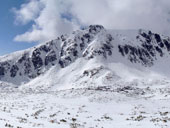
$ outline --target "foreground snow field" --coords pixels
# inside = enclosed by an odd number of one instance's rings
[[[22,91],[18,89],[5,89],[1,91],[0,96],[0,128],[170,128],[170,89],[168,86],[170,85],[169,81],[163,80],[165,81],[154,81],[149,85],[145,85],[138,87],[138,83],[134,82],[130,87],[127,82],[114,88],[109,86],[99,87],[92,87],[75,89],[59,90],[61,91],[49,92],[41,91],[37,92],[27,91]]]

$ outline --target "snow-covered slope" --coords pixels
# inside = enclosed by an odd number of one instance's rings
[[[168,75],[170,72],[167,68],[170,63],[169,59],[170,49],[170,38],[154,33],[150,31],[142,30],[106,30],[103,26],[97,25],[92,25],[87,28],[82,30],[78,30],[69,35],[63,35],[54,40],[23,51],[21,51],[4,56],[0,57],[0,80],[18,85],[26,83],[34,83],[38,79],[44,83],[42,78],[49,79],[51,85],[57,84],[61,85],[67,82],[73,84],[78,83],[75,81],[79,81],[79,85],[85,78],[88,82],[90,81],[93,76],[97,77],[96,81],[103,81],[103,76],[107,77],[108,75],[115,76],[116,80],[120,78],[126,79],[125,77],[126,75],[128,79],[139,78],[140,76],[144,76],[150,72],[157,74]],[[166,70],[166,74],[162,73]]]

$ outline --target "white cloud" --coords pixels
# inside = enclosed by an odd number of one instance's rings
[[[36,0],[30,0],[28,3],[22,4],[20,9],[18,10],[15,8],[12,9],[14,12],[16,16],[16,23],[19,24],[24,24],[28,23],[28,22],[33,20],[38,17],[38,16],[40,12],[43,8],[43,5],[40,1]]]
[[[170,1],[166,0],[158,0],[160,1],[152,0],[31,0],[31,1],[22,5],[20,9],[14,9],[16,16],[16,21],[25,24],[30,21],[34,22],[32,26],[31,30],[24,33],[15,37],[15,41],[24,41],[28,42],[37,41],[44,41],[55,38],[59,35],[64,33],[68,33],[77,28],[81,25],[100,24],[110,29],[137,29],[141,28],[153,30],[162,33],[170,34],[169,14],[170,10]]]
[[[64,19],[66,18],[61,18],[61,14],[66,12],[65,7],[66,6],[62,6],[62,4],[67,5],[62,2],[63,1],[57,0],[33,0],[30,2],[36,2],[34,3],[40,2],[42,8],[42,4],[44,8],[40,11],[35,10],[36,18],[34,14],[30,14],[29,9],[25,9],[22,7],[26,7],[26,8],[31,4],[29,3],[22,5],[22,6],[20,10],[16,10],[17,13],[15,13],[17,22],[22,22],[24,23],[32,20],[34,23],[32,26],[31,30],[28,31],[20,35],[17,35],[14,39],[15,41],[33,42],[33,41],[40,42],[49,40],[57,37],[58,35],[71,32],[74,28],[77,28],[77,24],[72,21]],[[22,10],[26,10],[24,14]],[[37,12],[39,12],[38,15],[37,17]],[[29,14],[30,15],[28,17],[27,14]],[[23,16],[22,17],[22,18],[19,17]]]
[[[170,9],[170,1],[164,0],[154,1],[156,0],[87,0],[82,3],[82,1],[78,0],[72,0],[73,4],[72,10],[75,15],[76,13],[76,15],[81,22],[85,24],[101,24],[108,28],[119,29],[136,29],[140,28],[149,29],[156,31],[161,32],[169,31],[170,29],[169,25],[170,25],[167,19],[170,15],[168,15],[168,13]]]

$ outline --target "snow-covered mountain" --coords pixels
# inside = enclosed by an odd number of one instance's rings
[[[114,79],[117,79],[121,77],[129,77],[129,73],[136,78],[137,77],[141,76],[142,72],[144,77],[146,73],[145,70],[153,71],[159,73],[165,72],[164,75],[170,73],[167,69],[170,63],[169,59],[170,49],[170,38],[150,31],[144,30],[106,30],[103,26],[97,25],[92,25],[82,30],[78,30],[69,35],[62,35],[56,39],[29,49],[17,52],[7,55],[0,57],[0,80],[6,82],[19,85],[25,83],[33,82],[37,79],[39,79],[46,76],[53,83],[57,84],[61,84],[68,81],[72,83],[76,81],[75,77],[81,81],[80,77],[86,76],[87,82],[94,76],[102,77],[105,73],[105,77],[110,77],[106,75],[114,75]],[[94,79],[98,81],[100,79]],[[124,73],[120,72],[124,71]],[[136,70],[133,72],[131,71]]]
[[[0,127],[3,128],[57,128],[106,128],[147,128],[170,128],[170,109],[169,105],[170,97],[170,81],[169,77],[170,72],[169,68],[170,62],[170,38],[147,30],[109,30],[99,25],[92,25],[87,28],[75,31],[69,35],[62,35],[56,39],[29,49],[17,52],[0,57]]]

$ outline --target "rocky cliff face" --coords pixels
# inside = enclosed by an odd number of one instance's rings
[[[153,33],[150,31],[145,31],[139,30],[139,35],[136,36],[136,40],[139,40],[141,43],[140,47],[136,47],[129,45],[119,45],[119,50],[123,57],[124,56],[128,56],[129,60],[133,63],[140,63],[146,66],[152,66],[154,63],[154,59],[155,61],[158,57],[163,57],[165,53],[169,52],[170,50],[170,39],[167,37],[162,37],[158,34]]]
[[[96,57],[96,56],[100,56],[106,59],[109,59],[113,57],[118,55],[132,63],[136,63],[143,66],[148,67],[153,66],[155,61],[159,58],[170,54],[170,38],[154,33],[150,31],[138,30],[134,31],[132,35],[128,36],[128,30],[126,35],[118,33],[113,30],[106,30],[103,26],[97,25],[92,25],[87,28],[83,30],[74,31],[71,35],[63,35],[59,37],[55,40],[48,42],[27,50],[19,52],[4,56],[0,58],[0,80],[11,82],[15,81],[15,83],[19,83],[24,81],[28,81],[40,75],[45,72],[53,66],[57,64],[60,68],[64,68],[75,61],[78,58],[92,59]],[[118,51],[115,56],[115,50]]]
[[[58,54],[59,52],[56,45],[57,40],[55,40],[39,46],[38,46],[29,50],[24,51],[20,53],[19,54],[17,58],[11,58],[11,60],[8,60],[8,56],[6,56],[2,57],[2,61],[0,63],[0,77],[2,80],[9,79],[9,77],[12,79],[19,78],[22,80],[23,76],[24,77],[27,79],[31,79],[36,77],[42,73],[46,70],[50,68],[51,66],[56,64],[58,59]],[[15,53],[13,54],[17,54],[19,53]],[[4,60],[5,57],[5,62]],[[11,55],[12,57],[12,54]]]

